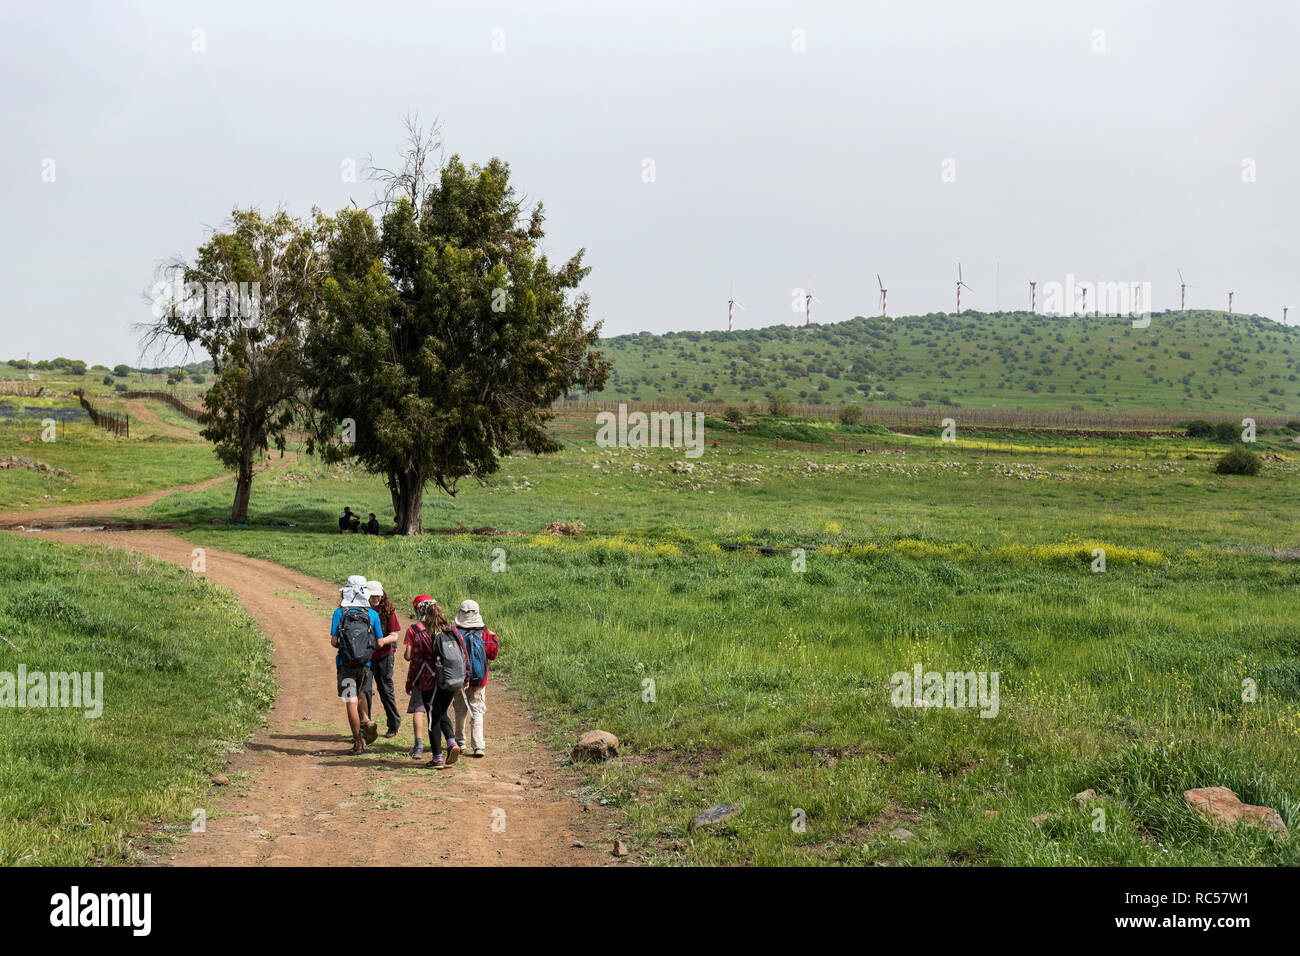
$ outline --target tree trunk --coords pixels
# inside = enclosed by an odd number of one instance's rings
[[[247,516],[253,478],[253,449],[247,447],[241,450],[240,461],[237,474],[236,488],[231,517],[231,522],[242,524],[247,523]]]
[[[422,518],[422,501],[425,482],[424,477],[410,472],[404,472],[390,476],[390,488],[394,509],[396,525],[396,533],[400,535],[420,535],[424,533]]]

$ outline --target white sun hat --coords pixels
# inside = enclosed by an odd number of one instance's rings
[[[367,594],[367,598],[375,596],[383,596],[385,592],[381,583],[375,580],[365,582],[365,587]]]
[[[482,629],[484,625],[478,604],[472,600],[466,600],[460,606],[455,618],[455,624],[459,627],[470,629]]]
[[[366,578],[360,575],[351,575],[347,580],[346,584],[340,590],[341,594],[340,607],[369,607]]]

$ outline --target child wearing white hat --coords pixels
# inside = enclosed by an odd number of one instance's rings
[[[478,603],[467,599],[460,606],[454,620],[457,629],[461,633],[467,652],[467,683],[463,690],[453,696],[452,702],[455,719],[455,738],[471,745],[471,756],[482,758],[485,754],[484,721],[486,709],[485,687],[488,677],[489,662],[496,659],[499,648],[499,637],[485,626]],[[467,716],[469,720],[469,736],[464,735]]]

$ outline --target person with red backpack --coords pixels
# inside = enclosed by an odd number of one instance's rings
[[[416,740],[410,756],[417,760],[423,755],[423,732],[426,718],[429,730],[431,759],[428,766],[440,769],[456,762],[462,749],[457,742],[447,710],[454,696],[464,687],[468,672],[465,646],[458,631],[449,626],[439,604],[430,596],[422,595],[411,601],[419,618],[406,632],[404,656],[409,663],[406,687],[411,696],[408,713],[412,714]],[[444,759],[440,737],[446,737],[449,749]]]
[[[457,739],[470,744],[472,756],[478,758],[485,757],[484,718],[486,709],[485,686],[488,679],[489,662],[496,659],[499,648],[499,637],[485,626],[478,604],[472,600],[466,600],[460,606],[454,620],[467,651],[468,662],[466,686],[452,700],[455,717],[455,731]],[[466,716],[470,718],[469,738],[465,736]]]

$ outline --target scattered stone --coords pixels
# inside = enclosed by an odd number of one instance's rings
[[[629,851],[626,845],[623,841],[619,840],[614,843],[612,854],[616,857],[625,857],[629,855]]]
[[[574,840],[571,845],[574,848],[585,848],[585,843],[580,840]]]
[[[693,473],[694,467],[694,463],[687,461],[672,461],[669,465],[670,470],[677,473],[685,474],[689,474]]]
[[[576,761],[582,760],[605,761],[618,754],[619,739],[614,735],[602,730],[593,730],[582,735],[574,747],[572,753],[572,759]]]
[[[1048,812],[1040,814],[1032,818],[1032,821],[1035,826],[1040,828],[1050,821],[1054,821],[1058,819],[1057,814]]]
[[[211,782],[215,785],[220,786],[224,786],[229,784],[229,778],[222,774],[219,774],[211,778]]]
[[[1094,789],[1090,788],[1075,794],[1073,799],[1076,804],[1081,806],[1089,802],[1099,800],[1098,795]]]
[[[718,824],[732,818],[740,812],[741,808],[739,804],[723,804],[710,808],[695,816],[689,826],[689,830],[696,830]]]
[[[1000,815],[1000,811],[996,810],[983,810],[982,812],[985,817],[992,818],[998,818]]]
[[[568,522],[553,521],[549,524],[544,531],[545,534],[556,536],[577,536],[582,535],[585,531],[585,525],[582,521]]]
[[[913,838],[915,833],[905,828],[899,827],[890,831],[890,837],[895,840],[902,842]]]
[[[1207,787],[1186,790],[1183,795],[1186,802],[1204,818],[1217,827],[1234,827],[1239,822],[1260,826],[1283,841],[1289,838],[1289,831],[1275,808],[1244,804],[1232,790],[1222,787]]]

